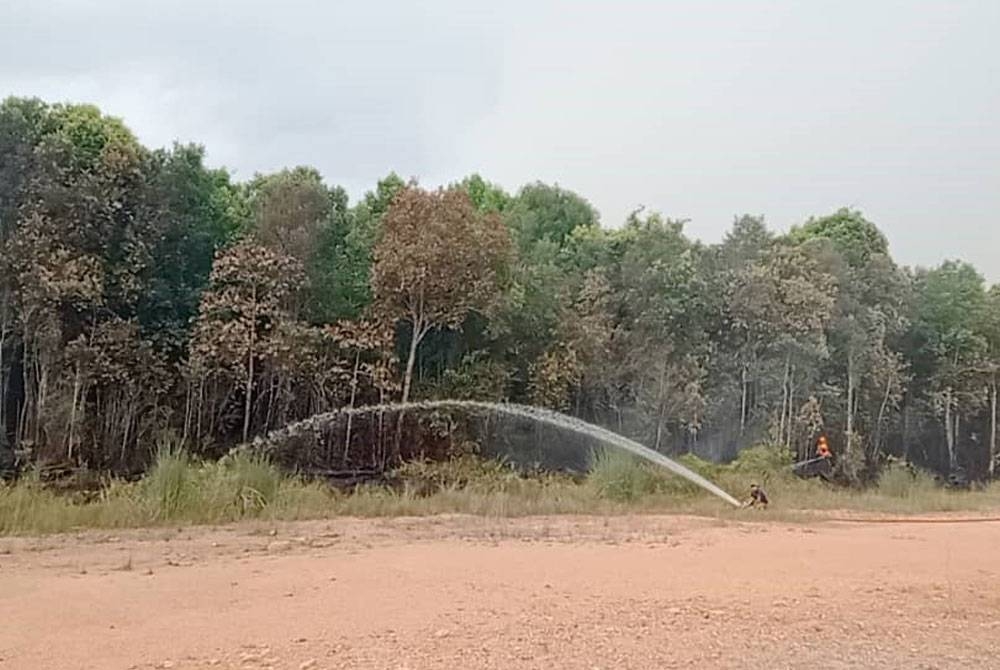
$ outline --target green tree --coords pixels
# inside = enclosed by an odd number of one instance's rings
[[[581,227],[588,228],[598,226],[598,216],[596,210],[584,199],[570,191],[540,183],[535,183],[523,187],[506,210],[505,217],[523,254],[539,244],[548,244],[557,249],[562,247],[574,230]]]
[[[829,240],[852,268],[864,267],[875,255],[887,256],[889,252],[887,240],[882,232],[859,211],[846,208],[842,208],[830,215],[811,219],[805,224],[791,231],[790,238],[795,242],[801,243],[809,240],[822,239]]]
[[[835,392],[842,408],[840,415],[844,438],[843,456],[838,462],[850,478],[857,478],[866,456],[871,460],[881,447],[873,444],[875,422],[884,423],[885,415],[873,418],[871,409],[860,413],[863,398],[876,399],[880,393],[865,387],[873,383],[889,390],[890,399],[902,381],[902,368],[889,364],[894,355],[890,344],[906,326],[904,307],[906,288],[905,278],[889,257],[887,243],[881,232],[858,211],[842,209],[832,215],[813,219],[802,227],[791,231],[790,239],[807,247],[821,260],[824,270],[835,277],[838,288],[837,303],[828,331],[828,343],[832,352],[828,372],[834,380],[839,378],[844,385]],[[872,372],[876,364],[887,377],[878,379]],[[865,439],[869,448],[862,449]]]
[[[145,268],[143,280],[145,287],[139,298],[137,313],[144,331],[171,350],[181,349],[186,342],[189,329],[197,313],[202,292],[207,284],[215,253],[227,243],[245,223],[248,213],[243,195],[224,170],[211,170],[204,166],[204,148],[194,145],[175,145],[171,150],[154,152],[150,162],[150,173],[145,188],[144,211],[154,222],[155,235],[150,252],[151,263]]]
[[[998,449],[998,386],[1000,386],[1000,285],[994,285],[987,294],[980,327],[986,346],[985,364],[989,402],[988,474],[991,478],[995,477],[997,472],[997,463],[1000,456]]]
[[[986,306],[986,296],[983,278],[970,264],[953,261],[948,261],[925,274],[919,280],[916,325],[923,335],[925,351],[934,361],[934,370],[929,380],[932,387],[935,408],[942,420],[949,465],[954,470],[958,465],[958,444],[961,437],[960,422],[981,405],[980,388],[976,374],[983,368],[983,358],[989,345],[980,330]]]
[[[797,368],[808,370],[816,367],[827,355],[825,331],[831,320],[836,301],[837,287],[835,278],[822,270],[816,259],[805,248],[779,244],[750,264],[736,278],[727,308],[733,328],[743,334],[741,347],[745,380],[754,380],[769,357],[774,357],[781,361],[781,401],[777,424],[776,439],[787,448],[791,446],[796,415],[795,396]],[[748,383],[744,381],[741,402],[741,428],[745,425],[749,410]]]
[[[612,279],[616,299],[614,309],[618,330],[615,339],[615,362],[619,367],[618,385],[640,410],[641,437],[659,449],[664,447],[668,436],[695,435],[702,427],[705,407],[704,378],[708,341],[705,325],[704,292],[697,269],[702,251],[683,235],[683,222],[667,219],[655,213],[643,216],[635,211],[629,218],[621,232]]]
[[[354,211],[350,208],[346,191],[341,186],[329,189],[330,203],[329,222],[321,229],[316,250],[306,268],[309,279],[309,293],[307,308],[310,320],[315,323],[329,323],[342,319],[357,318],[368,303],[371,244],[366,236],[359,236]]]
[[[374,248],[381,229],[381,221],[395,196],[406,187],[406,183],[394,172],[378,182],[375,189],[368,192],[356,206],[348,210],[345,192],[338,190],[335,195],[334,223],[322,241],[321,259],[323,278],[318,286],[325,290],[322,300],[327,307],[325,314],[333,318],[359,318],[371,302],[371,276]]]
[[[502,213],[509,208],[512,203],[512,198],[503,188],[486,180],[478,174],[474,174],[462,180],[458,186],[466,191],[474,206],[480,211]]]
[[[305,266],[311,261],[323,230],[329,223],[332,206],[330,194],[317,170],[307,167],[298,167],[291,170],[285,170],[269,175],[258,175],[248,186],[248,198],[253,217],[253,234],[261,243],[297,260]]]
[[[12,232],[17,222],[19,208],[25,201],[25,193],[36,168],[36,148],[46,134],[51,131],[50,107],[40,100],[9,97],[0,104],[0,240],[6,239]]]
[[[12,364],[0,363],[6,385],[13,365],[21,370],[20,396],[15,420],[17,441],[32,445],[38,458],[73,455],[83,378],[81,366],[73,364],[65,370],[64,346],[81,336],[93,337],[104,320],[116,318],[131,319],[144,288],[143,273],[151,261],[152,221],[143,214],[143,186],[148,173],[149,154],[119,120],[104,116],[95,107],[83,105],[57,105],[49,107],[23,101],[7,101],[1,125],[14,152],[3,158],[1,172],[26,171],[1,187],[5,220],[3,238],[5,322],[2,335]]]

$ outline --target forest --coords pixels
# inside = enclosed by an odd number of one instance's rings
[[[12,468],[15,459],[123,474],[142,472],[165,442],[209,458],[288,423],[337,408],[400,400],[454,398],[515,402],[557,409],[614,430],[666,454],[692,453],[721,462],[747,447],[768,443],[807,457],[820,433],[827,436],[842,476],[857,483],[873,478],[890,459],[901,459],[935,471],[984,481],[997,474],[997,406],[1000,377],[1000,290],[968,263],[951,259],[934,268],[904,268],[892,259],[887,238],[862,212],[849,208],[819,213],[782,233],[769,229],[760,215],[737,216],[721,243],[707,244],[686,236],[683,221],[643,209],[604,225],[586,198],[553,184],[528,183],[512,194],[476,174],[435,189],[389,174],[356,202],[310,167],[296,167],[239,182],[226,171],[207,167],[201,145],[145,148],[123,122],[90,105],[50,104],[36,99],[7,98],[0,108],[0,470]],[[343,452],[344,467],[376,459],[361,445]]]

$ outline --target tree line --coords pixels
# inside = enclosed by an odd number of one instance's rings
[[[811,218],[784,235],[768,229],[761,216],[739,216],[720,244],[705,244],[685,236],[683,222],[639,209],[619,227],[604,228],[587,200],[558,186],[532,182],[512,194],[476,175],[433,191],[390,174],[356,203],[312,168],[298,167],[236,183],[225,170],[206,168],[203,149],[191,144],[150,151],[118,120],[93,107],[10,97],[0,105],[0,467],[18,451],[31,459],[119,472],[140,471],[165,439],[209,455],[308,415],[351,405],[434,397],[516,401],[554,408],[600,423],[667,453],[691,451],[715,459],[731,458],[744,446],[768,442],[808,456],[818,435],[827,435],[843,475],[858,481],[875,475],[891,456],[947,473],[963,470],[980,479],[997,473],[997,383],[1000,378],[1000,286],[990,287],[971,264],[951,260],[931,269],[909,269],[893,262],[885,236],[859,211],[844,209]],[[385,446],[353,446],[348,436],[341,463],[386,462]]]

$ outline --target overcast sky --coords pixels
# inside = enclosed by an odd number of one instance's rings
[[[580,192],[600,210],[605,225],[618,226],[629,210],[641,205],[689,221],[688,233],[708,241],[718,240],[738,213],[762,214],[779,230],[844,205],[860,208],[885,231],[899,262],[930,265],[954,256],[973,261],[992,281],[1000,281],[1000,1],[658,1],[486,2],[433,0],[367,3],[312,0],[0,0],[0,93],[96,103],[107,113],[122,117],[147,146],[164,146],[176,140],[203,143],[212,164],[229,167],[238,178],[297,164],[313,165],[356,197],[392,169],[432,187],[476,171],[512,190],[531,180],[554,182]]]

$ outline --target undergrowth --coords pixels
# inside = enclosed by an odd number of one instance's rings
[[[587,476],[522,472],[505,463],[465,456],[441,463],[413,462],[400,467],[386,483],[361,486],[350,492],[338,492],[321,483],[288,476],[263,459],[243,452],[214,462],[199,462],[180,450],[164,448],[146,477],[137,482],[105,481],[97,496],[84,502],[52,490],[30,475],[13,485],[0,485],[0,534],[44,534],[88,528],[120,528],[163,525],[214,524],[253,519],[273,521],[353,516],[395,516],[461,513],[500,517],[571,513],[604,514],[671,512],[726,516],[742,515],[689,481],[616,449],[596,452]],[[850,490],[816,480],[802,480],[789,473],[790,454],[760,446],[743,451],[737,461],[719,466],[686,454],[677,460],[739,498],[744,497],[751,482],[765,486],[772,503],[767,518],[789,518],[799,512],[848,510],[902,514],[970,510],[1000,509],[1000,484],[978,491],[952,491],[939,486],[929,474],[897,464],[886,469],[878,486],[864,490]]]

